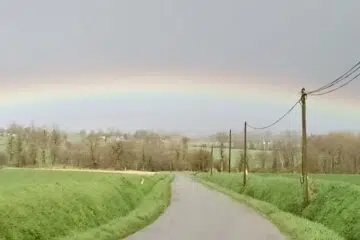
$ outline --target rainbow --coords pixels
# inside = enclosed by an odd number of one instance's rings
[[[149,98],[159,96],[168,96],[175,95],[185,98],[191,98],[197,96],[211,99],[228,100],[251,104],[256,104],[254,111],[262,111],[262,107],[268,109],[275,106],[279,109],[284,109],[284,113],[300,96],[300,87],[296,87],[294,83],[285,84],[286,80],[279,84],[269,84],[273,80],[264,77],[260,78],[256,77],[240,77],[237,75],[227,75],[223,76],[215,74],[211,76],[196,74],[165,74],[153,73],[149,75],[144,75],[121,77],[114,77],[113,75],[81,76],[49,77],[32,77],[34,84],[14,85],[7,85],[0,90],[0,108],[16,108],[20,106],[26,106],[33,107],[40,103],[53,104],[66,101],[67,102],[80,99],[86,99],[97,100],[114,98],[119,96],[130,97],[134,100],[144,98]],[[330,116],[341,115],[342,119],[355,118],[360,120],[360,112],[356,107],[359,103],[339,97],[309,97],[308,102],[308,108],[310,112],[324,113]],[[262,124],[258,119],[256,122]]]

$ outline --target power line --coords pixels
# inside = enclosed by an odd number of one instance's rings
[[[301,99],[297,100],[295,104],[284,114],[278,119],[274,122],[266,126],[262,127],[254,127],[250,125],[247,122],[247,126],[255,130],[261,130],[269,128],[273,126],[279,122],[283,119],[291,112],[292,112],[300,101],[300,100]]]
[[[328,94],[337,90],[349,84],[354,80],[360,76],[360,73],[359,73],[352,78],[346,82],[336,88],[333,89],[325,92],[319,93],[313,93],[309,95],[315,96],[319,96],[323,95]]]
[[[341,81],[345,79],[355,72],[360,69],[360,61],[355,64],[355,65],[342,75],[333,81],[315,90],[308,92],[308,94],[310,94],[324,90],[325,90],[333,86]]]
[[[354,73],[360,69],[360,61],[357,62],[357,63],[346,72],[336,79],[329,83],[319,88],[312,91],[308,92],[308,95],[321,91],[325,90],[335,85],[343,80],[347,78]]]

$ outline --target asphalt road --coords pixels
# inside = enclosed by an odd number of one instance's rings
[[[172,203],[163,215],[161,216],[151,225],[126,238],[130,240],[227,240],[238,239],[251,240],[285,240],[279,230],[267,220],[246,206],[236,202],[223,194],[207,188],[191,179],[190,177],[182,175],[177,175],[173,183],[172,192]]]

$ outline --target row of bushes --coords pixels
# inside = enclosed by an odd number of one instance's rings
[[[344,182],[340,182],[323,180],[311,180],[310,186],[311,200],[310,205],[303,207],[302,189],[298,179],[283,177],[263,177],[254,175],[250,175],[248,184],[244,188],[242,180],[242,174],[215,174],[211,176],[204,173],[196,175],[207,181],[212,182],[238,193],[244,194],[256,199],[270,203],[282,210],[308,219],[322,224],[338,233],[345,238],[351,240],[356,240],[360,239],[360,186]]]

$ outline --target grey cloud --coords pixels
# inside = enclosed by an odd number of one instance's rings
[[[242,1],[236,0],[214,1],[164,0],[142,1],[122,1],[110,0],[100,1],[88,0],[52,2],[43,0],[26,1],[17,0],[1,3],[1,54],[0,58],[2,74],[52,72],[56,73],[113,69],[126,66],[137,66],[140,70],[145,67],[161,69],[173,68],[214,69],[263,74],[283,75],[312,80],[316,80],[333,78],[353,63],[360,54],[357,44],[360,40],[360,32],[356,30],[360,21],[357,11],[360,7],[360,2],[353,0],[344,2],[319,0],[311,1],[291,2],[283,0],[269,1]]]
[[[169,71],[178,69],[188,71],[212,72],[217,70],[242,75],[262,75],[264,80],[279,84],[289,80],[297,89],[305,85],[318,86],[334,79],[357,61],[360,54],[359,8],[360,2],[355,0],[340,1],[332,0],[315,0],[293,1],[280,0],[268,1],[225,0],[221,1],[209,0],[192,1],[188,0],[145,0],[141,1],[127,0],[81,0],[76,1],[14,0],[0,3],[0,83],[4,85],[19,78],[18,85],[31,83],[34,79],[25,76],[49,75],[48,82],[60,75],[111,73],[115,75],[123,69],[132,69],[137,75],[148,70]],[[183,100],[174,100],[182,112],[199,118],[214,118],[207,126],[211,127],[223,125],[222,119],[209,112],[203,116],[194,110],[186,108]],[[350,95],[346,98],[360,99],[357,89],[360,85],[358,81],[335,96]],[[234,120],[229,125],[245,117],[240,114],[232,115],[225,110],[218,110],[223,114],[230,114]],[[199,121],[184,120],[183,126],[202,125]],[[163,119],[177,119],[163,116]],[[101,125],[100,117],[97,121]],[[24,77],[14,78],[19,75]]]

